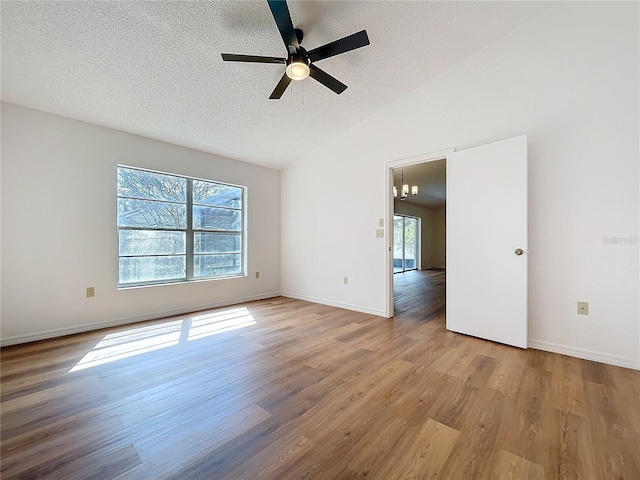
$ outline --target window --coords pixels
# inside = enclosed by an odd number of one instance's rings
[[[120,166],[117,170],[117,197],[119,249],[119,287],[168,283],[244,275],[244,187]]]
[[[419,219],[403,215],[394,214],[394,273],[398,273],[418,269],[419,239]]]

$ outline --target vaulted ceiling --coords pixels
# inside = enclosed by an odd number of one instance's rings
[[[349,86],[340,96],[310,78],[293,83],[280,101],[268,98],[283,73],[283,65],[222,62],[221,52],[274,56],[287,56],[266,1],[229,1],[203,2],[97,2],[91,1],[1,2],[2,28],[2,100],[252,163],[281,169],[314,147],[344,133],[355,124],[551,6],[547,2],[315,1],[290,1],[289,8],[295,26],[305,31],[304,46],[310,49],[366,28],[371,45],[319,62],[318,66]]]

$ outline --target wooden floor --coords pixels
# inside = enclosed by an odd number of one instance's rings
[[[533,350],[520,350],[444,330],[444,272],[410,272],[396,276],[396,319],[387,319],[286,298],[275,299],[2,349],[1,356],[1,475],[3,479],[256,479],[346,479],[355,478],[382,479],[640,479],[640,372]]]

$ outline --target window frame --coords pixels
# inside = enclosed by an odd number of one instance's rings
[[[394,238],[392,244],[392,256],[394,260],[393,274],[403,273],[415,270],[419,270],[422,265],[422,257],[421,248],[422,250],[421,225],[422,219],[416,216],[403,214],[394,212],[393,217],[393,232]],[[412,268],[406,269],[406,232],[407,220],[411,220],[415,221],[416,237],[414,243],[414,258],[415,266]],[[396,217],[402,218],[402,268],[396,272],[395,267],[395,225]]]
[[[123,164],[118,164],[116,168],[116,226],[117,248],[117,290],[144,287],[197,282],[247,277],[247,186],[196,177],[171,173]],[[186,198],[184,203],[170,200],[146,198],[140,200],[153,201],[163,203],[185,204],[186,210],[186,225],[185,229],[170,227],[153,228],[149,227],[120,226],[118,204],[120,199],[141,199],[135,196],[128,197],[119,195],[119,181],[118,174],[121,168],[185,179],[186,183]],[[240,208],[226,206],[210,205],[195,203],[195,205],[241,212],[240,231],[204,228],[194,229],[193,212],[194,205],[193,192],[193,181],[198,181],[240,189]],[[240,235],[240,252],[223,252],[219,254],[231,254],[240,256],[240,272],[222,275],[202,276],[194,276],[195,257],[199,255],[207,255],[195,253],[195,233],[219,233],[227,235]],[[135,255],[120,255],[120,231],[140,231],[181,232],[185,233],[185,243],[184,254]],[[120,258],[166,257],[171,256],[183,256],[185,260],[185,277],[166,279],[167,280],[158,279],[146,281],[121,283]],[[216,255],[218,253],[212,253],[208,255]]]

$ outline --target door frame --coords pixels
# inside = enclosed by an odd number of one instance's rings
[[[453,148],[452,148],[400,159],[387,162],[385,166],[386,172],[386,186],[385,191],[386,195],[385,233],[387,240],[385,244],[386,252],[385,285],[386,294],[385,303],[385,317],[390,318],[394,316],[393,265],[393,217],[394,213],[393,184],[393,169],[395,168],[407,166],[439,160],[446,160],[447,156],[456,150]]]

